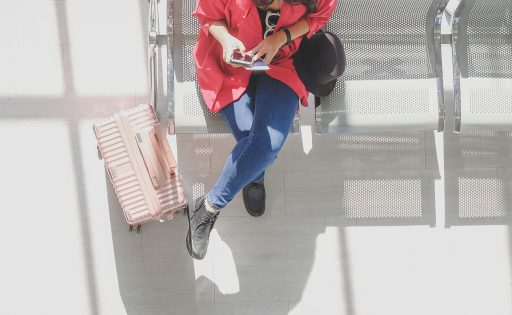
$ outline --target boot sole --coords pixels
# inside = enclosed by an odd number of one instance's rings
[[[246,196],[245,192],[242,192],[243,198],[242,197],[244,205],[248,214],[254,217],[258,217],[262,216],[265,212],[265,206],[264,206],[262,211],[260,212],[254,212],[248,209],[251,209],[246,201],[247,198],[248,200],[248,196]],[[265,197],[266,199],[266,195],[265,193]]]
[[[201,259],[205,257],[200,257],[194,254],[193,250],[192,250],[191,231],[191,225],[190,221],[189,206],[188,208],[187,206],[186,211],[189,226],[187,235],[186,240],[186,246],[188,251],[190,255],[191,256],[195,259],[201,260]]]

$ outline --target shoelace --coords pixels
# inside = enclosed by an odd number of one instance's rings
[[[208,223],[214,224],[217,218],[217,215],[216,215],[212,217],[207,216],[201,220],[199,225],[206,224],[210,224]]]
[[[263,182],[263,181],[261,182],[251,182],[250,184],[250,188],[259,188],[264,185]]]

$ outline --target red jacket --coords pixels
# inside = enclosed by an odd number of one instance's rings
[[[198,18],[201,28],[198,37],[198,41],[193,50],[195,61],[197,78],[205,103],[211,111],[216,112],[236,100],[243,94],[249,83],[251,72],[241,67],[236,68],[224,62],[222,56],[222,46],[208,31],[211,22],[222,19],[226,20],[229,33],[241,41],[248,51],[262,41],[262,28],[257,8],[251,0],[197,0],[196,10],[192,13],[194,17]],[[300,37],[295,39],[287,46],[281,48],[274,58],[270,66],[270,70],[266,71],[268,75],[286,84],[299,96],[302,105],[307,106],[307,91],[296,73],[291,56],[296,52],[300,43]],[[309,37],[326,24],[336,6],[336,0],[318,0],[318,7],[316,12],[309,14],[306,18],[310,29],[307,35]],[[294,5],[283,2],[280,11],[280,17],[276,26],[276,30],[292,25],[305,15],[306,7],[300,4]]]

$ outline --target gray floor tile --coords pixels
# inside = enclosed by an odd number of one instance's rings
[[[357,175],[349,173],[343,183],[343,208],[346,215],[351,218],[357,218],[357,225],[411,225],[418,224],[435,225],[435,196],[434,177],[435,171],[426,170],[422,171],[380,171],[371,173],[367,172]]]
[[[264,216],[256,218],[250,217],[232,217],[220,218],[216,224],[216,228],[221,240],[229,246],[231,254],[236,261],[240,259],[248,260],[253,259],[257,260],[272,259],[308,259],[314,255],[315,247],[315,241],[318,235],[325,232],[327,227],[341,227],[345,225],[345,222],[341,216],[331,215],[313,216],[315,215],[301,216]]]
[[[287,172],[285,191],[287,215],[306,214],[322,215],[327,213],[340,215],[350,221],[365,225],[372,222],[378,225],[379,221],[386,225],[394,222],[401,225],[406,224],[417,224],[417,222],[433,225],[432,218],[428,213],[434,213],[435,204],[433,171],[424,170],[422,171],[363,171],[341,172]],[[300,198],[305,194],[313,197],[309,201]]]
[[[426,167],[425,139],[423,132],[414,132],[389,133],[345,134],[337,135],[333,134],[314,136],[312,140],[312,150],[306,154],[298,137],[293,137],[287,140],[287,144],[280,154],[276,164],[286,170],[301,171],[357,170],[372,169],[421,169]]]
[[[175,216],[173,220],[164,222],[163,223],[157,222],[151,223],[143,226],[141,233],[142,243],[143,259],[144,263],[150,263],[163,260],[170,261],[174,261],[177,265],[191,264],[192,260],[187,251],[185,244],[185,240],[188,229],[188,221],[186,216],[180,213]]]
[[[446,168],[483,168],[510,167],[512,162],[512,133],[508,132],[486,131],[475,131],[457,134],[453,133],[445,133]]]
[[[510,224],[512,215],[511,194],[511,179],[510,174],[506,171],[498,172],[497,168],[488,168],[486,169],[466,169],[462,170],[450,169],[446,170],[446,222],[447,226],[456,225],[501,224]]]
[[[141,264],[123,264],[117,268],[117,274],[120,293],[123,300],[127,305],[172,305],[176,303],[214,303],[213,281],[203,276],[196,279],[194,273],[194,266],[190,258],[188,264],[178,264],[176,260],[158,261],[152,261]]]
[[[251,261],[239,260],[236,261],[238,274],[240,285],[240,292],[233,295],[223,295],[216,288],[215,301],[223,303],[228,302],[253,302],[257,301],[263,303],[267,301],[287,301],[291,298],[298,298],[302,292],[304,284],[307,279],[307,275],[311,268],[312,264],[312,260],[301,259],[299,260],[289,260],[268,259],[264,260],[249,260]]]
[[[266,302],[262,303],[254,302],[225,303],[205,304],[176,304],[169,306],[166,305],[162,306],[134,306],[129,308],[128,314],[147,315],[182,315],[186,314],[195,315],[257,315],[263,314],[268,315],[284,315],[288,314],[288,302]]]
[[[285,174],[285,189],[286,211],[286,215],[307,215],[342,214],[342,208],[341,183],[340,172],[299,172],[287,171]]]
[[[206,176],[211,173],[211,154],[213,150],[210,144],[210,138],[206,135],[180,135],[182,134],[176,136],[176,141],[178,150],[177,155],[177,160],[180,173],[185,176],[195,175]]]

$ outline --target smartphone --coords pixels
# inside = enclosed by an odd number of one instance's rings
[[[254,55],[252,54],[243,53],[238,50],[235,50],[232,55],[230,59],[230,63],[234,64],[241,65],[246,69],[252,71],[265,71],[270,69],[270,68],[262,59],[254,60]]]
[[[255,57],[251,54],[242,53],[242,52],[238,50],[234,50],[232,55],[230,59],[230,63],[240,65],[247,67],[251,67],[253,64],[253,57]]]
[[[246,69],[252,71],[265,71],[270,69],[270,67],[261,59],[259,59],[255,61],[254,62],[251,66],[245,66]]]

